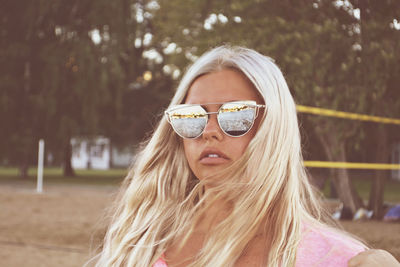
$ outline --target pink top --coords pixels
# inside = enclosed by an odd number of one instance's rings
[[[303,236],[298,248],[295,267],[323,266],[324,267],[347,267],[347,261],[360,252],[365,250],[365,247],[348,237],[327,229],[319,229],[307,227],[303,232]],[[160,258],[152,267],[168,267],[164,259]]]
[[[157,260],[157,262],[152,266],[155,267],[168,267],[163,257]]]
[[[296,267],[316,266],[331,267],[348,267],[347,262],[353,257],[366,249],[366,247],[347,236],[340,234],[328,229],[320,229],[307,227],[303,232],[303,236],[298,248],[296,256]]]

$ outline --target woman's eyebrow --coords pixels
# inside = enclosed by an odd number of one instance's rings
[[[186,103],[184,104],[197,105],[219,105],[217,104],[221,105],[227,103],[241,101],[249,100],[247,99],[233,99],[231,100],[224,101],[218,102],[214,102],[198,103]]]
[[[229,100],[231,101],[217,102],[212,102],[200,104],[198,104],[202,106],[211,105],[216,105],[220,106],[226,103],[229,103],[234,101],[236,100]]]

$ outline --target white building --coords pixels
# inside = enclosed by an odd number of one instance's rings
[[[103,137],[99,136],[100,137],[86,138],[72,138],[70,142],[72,146],[72,153],[71,164],[74,169],[109,169],[112,167],[126,167],[130,165],[133,159],[134,155],[133,151],[129,149],[119,149],[112,147],[108,138]]]

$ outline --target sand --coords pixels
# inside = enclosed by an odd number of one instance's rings
[[[36,193],[32,184],[16,182],[14,183],[0,183],[0,266],[15,267],[24,266],[41,267],[66,266],[81,266],[93,256],[103,237],[107,223],[105,212],[115,196],[117,188],[104,186],[68,185],[45,185],[44,193],[40,194]],[[387,249],[400,261],[400,223],[388,223],[376,221],[356,222],[347,221],[342,224],[347,230],[367,241],[371,247]]]

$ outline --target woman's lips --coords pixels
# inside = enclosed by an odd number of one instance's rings
[[[220,151],[216,149],[206,149],[201,153],[200,158],[200,163],[206,165],[216,165],[226,163],[229,161],[229,158],[224,154]]]

